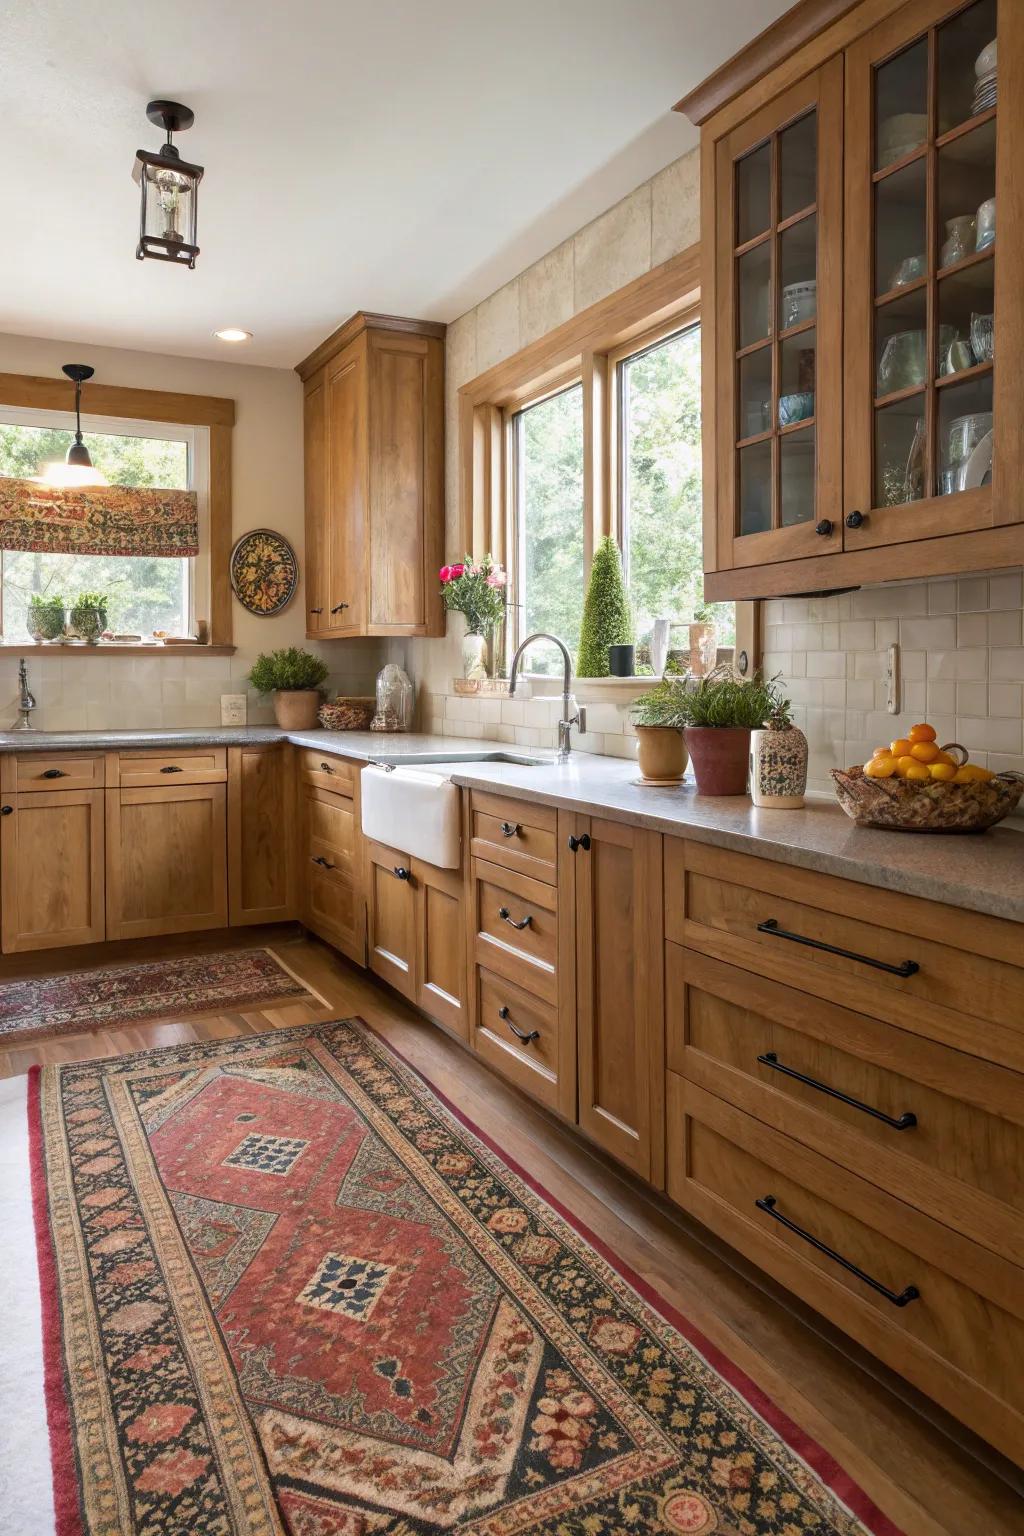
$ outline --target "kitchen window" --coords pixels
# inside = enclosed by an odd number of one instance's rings
[[[198,492],[201,556],[173,558],[0,550],[0,636],[4,645],[29,642],[26,617],[32,595],[63,597],[68,610],[80,592],[107,594],[109,626],[116,633],[149,636],[157,629],[179,636],[196,633],[196,616],[209,614],[208,532],[209,434],[206,428],[164,423],[82,416],[82,427],[93,462],[111,484]],[[62,461],[74,432],[74,417],[70,413],[3,406],[0,410],[0,475],[31,479],[41,474],[49,461]]]

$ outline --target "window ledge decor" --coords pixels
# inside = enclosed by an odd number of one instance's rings
[[[117,485],[53,487],[32,479],[0,478],[0,547],[11,551],[176,558],[199,555],[198,503],[195,491],[126,487]]]

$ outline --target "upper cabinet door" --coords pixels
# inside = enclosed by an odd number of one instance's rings
[[[367,407],[367,345],[363,335],[341,351],[327,366],[328,508],[320,558],[326,562],[325,578],[320,579],[326,612],[322,615],[321,630],[334,634],[361,633],[365,623],[367,498],[368,494]]]
[[[719,140],[715,152],[715,324],[706,328],[715,350],[712,367],[706,368],[704,394],[705,430],[715,432],[717,503],[715,570],[818,556],[841,549],[842,225],[842,61],[835,57]]]
[[[312,639],[325,627],[326,607],[323,594],[324,562],[322,552],[327,500],[327,472],[326,371],[322,368],[304,384],[304,464],[306,633]]]
[[[981,530],[1021,517],[1022,417],[1019,403],[1008,400],[1007,370],[1024,344],[1024,264],[1020,236],[1024,142],[1024,7],[1016,0],[912,0],[864,36],[846,52],[846,119],[845,548],[856,550]],[[1002,235],[995,239],[995,206]]]

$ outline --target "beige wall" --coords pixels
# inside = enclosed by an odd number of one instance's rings
[[[448,327],[446,360],[446,559],[460,557],[457,479],[457,390],[467,381],[693,243],[699,238],[699,153],[695,150],[681,157]],[[556,708],[533,703],[457,698],[450,693],[450,680],[461,672],[459,642],[462,621],[454,615],[446,640],[391,641],[391,657],[404,663],[418,688],[422,724],[449,734],[499,736],[523,745],[554,745]],[[590,685],[592,730],[579,743],[584,749],[633,756],[636,743],[626,723],[621,687],[602,698],[600,685]]]
[[[59,377],[63,362],[87,359],[96,369],[96,382],[230,397],[237,405],[233,438],[233,537],[259,525],[273,528],[293,542],[300,564],[300,589],[284,613],[266,620],[251,615],[232,599],[232,617],[236,654],[232,657],[157,654],[153,657],[48,655],[44,647],[27,648],[31,683],[39,704],[34,723],[49,730],[218,724],[221,693],[246,691],[245,677],[258,651],[305,644],[302,430],[302,385],[293,371],[172,357],[78,343],[0,335],[0,371]],[[329,641],[319,647],[332,670],[331,684],[347,691],[364,691],[375,675],[381,649],[375,641]],[[0,729],[12,720],[17,690],[17,654],[6,653],[0,657]],[[250,695],[249,721],[272,719],[271,703]]]

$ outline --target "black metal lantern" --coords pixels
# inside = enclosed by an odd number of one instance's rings
[[[197,241],[197,193],[204,167],[182,161],[171,134],[189,129],[194,121],[194,113],[185,106],[171,101],[155,100],[147,105],[147,119],[166,130],[166,142],[157,153],[141,149],[137,152],[132,176],[141,188],[140,230],[136,256],[140,260],[150,257],[194,267],[200,250]]]

